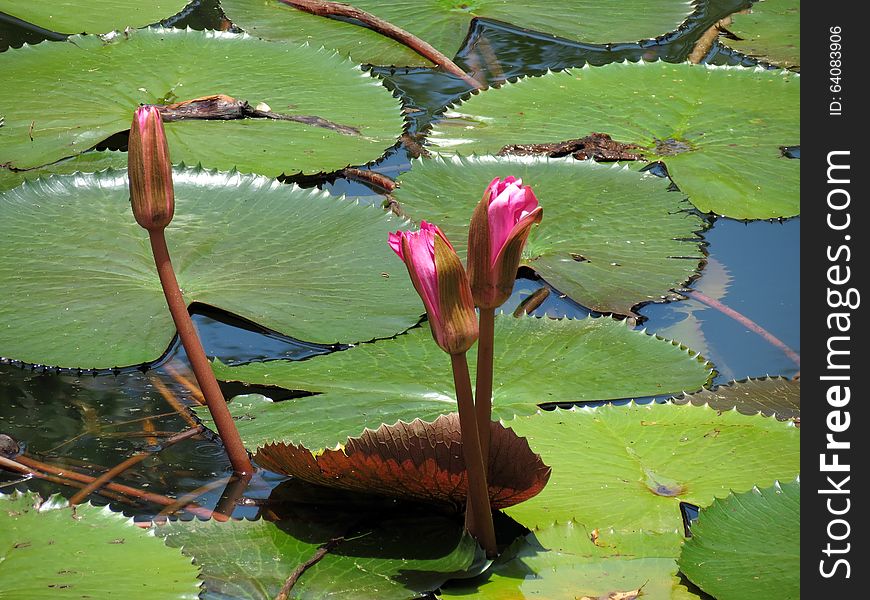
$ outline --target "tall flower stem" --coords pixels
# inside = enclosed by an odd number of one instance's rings
[[[497,550],[484,464],[481,449],[474,403],[469,372],[465,353],[451,355],[451,359],[458,406],[462,443],[463,456],[468,476],[468,498],[466,510],[469,514],[466,523],[469,533],[478,540],[489,558],[497,555]]]
[[[475,410],[483,463],[486,468],[489,464],[490,426],[492,407],[493,359],[494,351],[494,330],[495,308],[479,308],[479,331],[476,378],[475,399]]]
[[[202,392],[234,471],[240,474],[252,473],[254,470],[243,444],[219,386],[209,364],[203,348],[190,317],[173,269],[163,229],[150,229],[148,232],[159,277],[169,309],[198,384]]]

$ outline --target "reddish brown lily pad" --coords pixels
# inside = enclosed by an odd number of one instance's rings
[[[279,443],[268,444],[258,450],[255,459],[260,466],[275,472],[295,477],[314,484],[357,492],[453,506],[459,508],[465,504],[467,489],[467,478],[462,452],[458,414],[452,413],[439,417],[432,423],[417,419],[410,423],[399,421],[393,425],[382,425],[376,430],[367,429],[360,437],[349,438],[343,449],[326,450],[316,455],[302,445]],[[527,441],[499,423],[493,422],[491,426],[491,441],[488,479],[490,500],[493,508],[500,509],[515,505],[536,496],[547,483],[551,470],[530,448]]]

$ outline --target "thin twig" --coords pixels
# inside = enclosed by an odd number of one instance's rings
[[[688,290],[689,294],[701,302],[715,308],[724,314],[739,322],[750,330],[758,334],[771,344],[783,351],[799,368],[800,366],[800,356],[783,342],[756,323],[733,309],[710,297],[696,290]]]
[[[333,550],[337,545],[344,541],[344,537],[332,538],[327,542],[319,547],[311,557],[304,562],[297,566],[287,579],[275,599],[276,600],[287,600],[291,591],[303,574],[311,567],[324,558],[326,554]]]
[[[30,473],[36,476],[41,473],[60,477],[87,484],[92,483],[96,478],[78,472],[68,468],[59,468],[23,455],[18,457],[16,462],[26,470],[15,469],[16,471]],[[115,483],[107,483],[104,487],[114,492],[122,494],[130,498],[134,498],[158,505],[165,506],[175,504],[175,500],[166,496],[143,491],[129,486]],[[205,518],[211,518],[212,511],[192,504],[184,508],[187,512]]]
[[[163,441],[160,447],[154,450],[148,450],[137,453],[105,472],[73,496],[69,501],[71,505],[79,504],[91,494],[102,487],[107,483],[131,467],[151,456],[164,448],[199,434],[205,429],[201,426],[197,426],[174,435]]]
[[[177,415],[178,413],[173,411],[130,420],[101,426],[98,431],[87,431],[72,437],[49,449],[41,452],[45,455],[54,453],[60,448],[72,443],[81,438],[90,435],[100,433],[105,433],[105,430],[117,427],[139,423],[146,420],[157,419]],[[194,426],[198,424],[195,421],[190,425]]]
[[[202,486],[180,496],[171,504],[166,505],[155,517],[155,521],[160,517],[165,517],[173,514],[181,510],[186,506],[193,503],[194,500],[211,491],[227,484],[234,476],[228,476],[210,482]],[[215,520],[222,520],[217,515],[213,514]]]
[[[168,403],[171,406],[175,409],[177,413],[189,426],[194,427],[198,424],[196,419],[190,413],[187,407],[180,402],[162,380],[155,375],[149,373],[148,377],[154,387]]]
[[[194,381],[191,381],[190,378],[184,375],[177,370],[172,363],[168,363],[162,366],[162,369],[179,384],[183,386],[190,394],[197,403],[201,405],[206,403],[201,391]]]
[[[376,16],[348,4],[337,2],[317,0],[278,0],[283,3],[308,13],[323,17],[336,16],[353,19],[361,22],[373,30],[406,46],[421,56],[450,73],[460,78],[474,89],[483,89],[483,85],[465,72],[449,58],[429,44],[409,32],[394,25]]]

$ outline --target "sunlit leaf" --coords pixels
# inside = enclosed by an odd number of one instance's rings
[[[375,207],[367,207],[315,190],[304,190],[262,177],[191,169],[175,170],[176,211],[166,235],[175,270],[186,301],[214,305],[285,334],[311,342],[351,342],[393,335],[416,323],[423,309],[406,276],[383,277],[385,264],[400,263],[386,245],[387,233],[403,224]],[[125,171],[110,171],[87,175],[58,176],[29,183],[0,195],[0,285],[6,291],[0,307],[0,355],[34,363],[86,368],[121,366],[155,360],[166,350],[175,333],[151,256],[147,233],[132,219]]]
[[[594,132],[610,134],[614,140],[640,145],[647,160],[664,162],[674,182],[699,210],[732,217],[752,219],[796,216],[799,212],[799,160],[784,158],[780,147],[799,144],[800,77],[793,73],[743,68],[661,63],[616,63],[601,67],[587,67],[522,79],[475,95],[448,110],[429,135],[430,145],[438,152],[497,154],[505,145],[551,143],[580,138]]]
[[[774,65],[786,68],[800,68],[800,0],[761,0],[753,4],[748,14],[736,14],[732,16],[733,22],[726,28],[740,39],[720,38],[720,42],[742,53]]]
[[[435,345],[426,325],[394,338],[298,362],[273,361],[230,368],[218,363],[213,366],[218,378],[275,386],[317,394],[274,402],[260,395],[237,396],[229,405],[246,446],[252,450],[269,442],[288,441],[314,449],[330,447],[364,430],[400,420],[408,422],[416,418],[428,420],[457,410],[449,357]],[[675,390],[696,390],[703,386],[711,375],[711,366],[691,351],[674,344],[627,328],[624,323],[607,318],[576,320],[557,320],[498,316],[495,327],[495,372],[493,398],[495,418],[510,418],[516,414],[532,414],[540,403],[629,398],[671,393]],[[468,356],[473,375],[476,358],[473,348]],[[405,267],[396,258],[397,269]]]
[[[138,0],[66,0],[62,2],[49,2],[25,0],[0,0],[0,11],[49,30],[61,33],[105,33],[114,30],[123,30],[128,27],[137,28],[152,24],[177,14],[192,0],[162,0],[158,2],[142,2]]]
[[[121,169],[127,167],[127,153],[118,151],[89,151],[68,159],[63,160],[44,167],[26,171],[14,171],[0,166],[0,192],[16,187],[26,180],[31,180],[54,174],[71,174],[77,172],[87,172],[91,173],[101,171],[110,168]]]
[[[301,445],[284,443],[270,444],[258,449],[255,459],[259,466],[322,486],[384,496],[459,507],[465,505],[467,494],[467,480],[458,415],[452,413],[437,418],[431,423],[417,419],[410,423],[399,422],[393,425],[383,425],[376,430],[367,429],[360,437],[349,438],[342,448],[324,450],[315,454]],[[491,429],[489,472],[487,479],[492,508],[499,509],[525,501],[541,491],[550,475],[550,470],[530,448],[525,440],[500,424],[492,422]]]
[[[531,0],[524,2],[510,2],[486,0],[354,0],[351,4],[412,33],[450,57],[455,55],[466,37],[472,18],[493,19],[554,36],[587,42],[631,42],[663,35],[677,28],[693,11],[695,3],[678,0],[653,0],[642,3],[619,0],[563,0],[556,11],[547,0]],[[274,0],[221,0],[222,9],[234,23],[252,35],[274,40],[303,42],[334,48],[352,56],[355,61],[378,65],[428,65],[427,61],[403,46],[369,30],[342,21],[315,16],[293,8]],[[639,11],[643,11],[643,18],[638,18]]]
[[[492,178],[513,175],[532,187],[544,210],[543,222],[532,230],[521,262],[534,269],[552,285],[586,307],[600,311],[631,315],[634,305],[675,296],[673,290],[680,289],[697,271],[703,255],[697,233],[705,226],[698,216],[687,211],[691,207],[681,193],[669,192],[666,180],[614,165],[602,165],[587,161],[522,157],[439,157],[415,161],[412,169],[399,177],[400,186],[393,194],[406,214],[413,220],[436,222],[462,254],[467,244],[469,216]]]
[[[267,118],[224,120],[185,120],[165,124],[173,161],[228,170],[232,168],[267,175],[326,172],[375,160],[394,144],[404,128],[399,101],[375,79],[337,54],[314,47],[264,42],[245,35],[172,29],[147,29],[117,35],[109,42],[98,36],[74,36],[66,42],[46,42],[0,53],[0,83],[4,91],[0,104],[5,121],[0,138],[0,163],[20,169],[44,165],[85,151],[114,134],[128,130],[137,104],[167,104],[222,93],[255,106],[264,102],[275,113],[297,117],[320,117],[319,125]],[[356,134],[345,133],[322,125],[326,123],[356,129]]]
[[[679,536],[653,533],[628,533],[588,528],[573,521],[536,530],[506,552],[487,573],[471,580],[456,580],[442,587],[440,598],[460,598],[468,600],[516,600],[544,598],[551,600],[605,599],[610,600],[626,600],[645,597],[660,600],[689,600],[697,597],[678,582],[675,557],[680,553],[681,541]]]
[[[44,502],[34,493],[0,495],[0,597],[35,600],[63,597],[88,598],[147,598],[157,600],[194,600],[199,597],[200,582],[197,578],[199,568],[177,550],[168,549],[160,540],[137,526],[128,518],[105,507],[97,507],[87,504],[69,508],[62,497],[56,495]]]
[[[574,519],[590,528],[681,533],[680,501],[706,507],[716,497],[770,483],[776,479],[792,479],[799,473],[799,429],[790,424],[761,416],[746,416],[732,411],[721,414],[707,407],[649,404],[577,409],[542,413],[505,422],[518,434],[528,438],[530,445],[553,470],[548,486],[535,498],[506,510],[509,515],[531,529]]]
[[[697,587],[721,600],[738,600],[746,598],[780,598],[784,600],[797,600],[800,596],[800,481],[782,484],[777,482],[771,487],[734,494],[715,502],[700,513],[698,521],[692,527],[692,538],[686,542],[679,560],[680,569]]]
[[[156,528],[157,534],[165,536],[169,546],[179,547],[202,567],[207,597],[247,600],[273,600],[295,569],[313,557],[319,547],[332,539],[337,541],[319,562],[305,570],[293,589],[291,597],[300,600],[331,598],[375,598],[387,600],[409,600],[436,588],[454,573],[466,569],[474,559],[476,544],[454,521],[433,515],[422,518],[390,518],[370,526],[364,525],[345,530],[340,526],[317,525],[306,521],[281,521],[177,522]]]

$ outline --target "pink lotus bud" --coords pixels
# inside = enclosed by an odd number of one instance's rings
[[[128,176],[131,202],[133,213],[139,225],[148,230],[162,230],[171,222],[174,212],[174,193],[170,158],[161,115],[155,106],[142,106],[136,110],[129,134],[128,151]]]
[[[466,274],[461,262],[451,244],[437,226],[422,220],[419,231],[409,232],[398,231],[389,235],[389,245],[405,263],[415,288],[422,299],[427,312],[432,333],[437,344],[446,352],[453,354],[461,354],[467,351],[478,338],[478,325],[471,292]]]
[[[502,305],[512,292],[521,255],[532,225],[541,222],[543,211],[530,187],[522,185],[522,180],[510,176],[502,180],[495,178],[489,185],[473,214],[469,231],[468,262],[468,274],[476,306],[483,308],[495,308]]]

